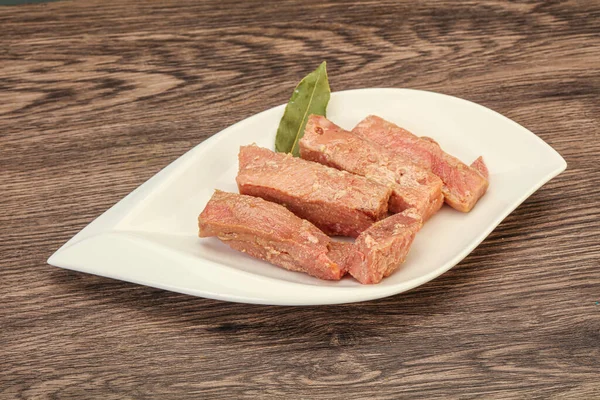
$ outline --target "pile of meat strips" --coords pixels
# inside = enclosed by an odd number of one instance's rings
[[[444,201],[458,211],[469,212],[488,187],[488,171],[481,157],[469,166],[443,151],[433,139],[417,136],[377,116],[366,117],[350,133],[321,116],[311,115],[299,144],[301,158],[252,145],[241,147],[239,155],[239,171],[236,179],[240,194],[216,191],[199,217],[199,237],[217,237],[232,248],[289,270],[304,272],[321,279],[339,280],[347,273],[363,284],[377,283],[397,269],[404,261],[415,236],[424,222],[440,209]],[[333,241],[329,236],[347,236],[357,238],[353,243]]]

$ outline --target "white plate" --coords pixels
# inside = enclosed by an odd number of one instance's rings
[[[254,142],[261,146],[273,148],[275,132],[284,109],[283,105],[255,115],[228,128],[206,140],[169,165],[90,224],[59,249],[47,262],[51,265],[207,298],[250,303],[288,305],[334,304],[369,300],[401,293],[431,280],[447,271],[463,259],[511,212],[537,189],[566,168],[566,163],[558,153],[530,131],[501,115],[475,103],[442,94],[406,89],[363,89],[333,93],[328,108],[328,119],[349,130],[366,115],[375,114],[398,124],[419,135],[432,137],[448,152],[469,163],[482,154],[490,172],[490,189],[469,214],[462,214],[446,206],[428,222],[417,236],[405,264],[378,285],[361,285],[349,277],[337,282],[322,281],[304,274],[287,271],[232,250],[214,238],[204,239],[197,238],[197,217],[216,188],[227,191],[236,191],[237,154],[239,146]]]

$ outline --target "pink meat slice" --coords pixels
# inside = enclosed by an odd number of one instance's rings
[[[422,220],[419,214],[413,209],[409,209],[378,222],[359,235],[355,242],[353,251],[348,260],[348,272],[362,284],[371,284],[378,283],[393,272],[404,262],[416,234],[422,226]]]
[[[389,210],[395,214],[409,208],[415,208],[424,221],[440,209],[443,203],[442,182],[436,175],[414,164],[405,158],[387,150],[376,144],[343,129],[322,116],[312,115],[308,119],[303,137],[299,143],[301,157],[305,159],[364,176],[371,180],[390,187],[392,191],[389,203]]]
[[[345,274],[346,267],[338,262],[347,262],[349,247],[333,241],[311,223],[298,217],[283,206],[255,197],[219,191],[217,189],[199,217],[199,237],[216,237],[234,249],[292,271],[304,272],[321,279],[338,280]]]
[[[471,210],[479,199],[487,190],[489,183],[487,177],[487,169],[482,159],[476,162],[475,167],[468,166],[456,158],[443,151],[435,141],[418,137],[406,130],[377,116],[369,116],[363,120],[354,128],[352,132],[406,157],[415,164],[432,172],[442,179],[444,185],[442,190],[446,201],[451,207],[463,212],[467,212]]]
[[[355,237],[375,222],[386,216],[391,189],[386,186],[371,181],[363,177],[291,156],[283,153],[276,153],[271,150],[252,145],[241,147],[239,155],[239,171],[236,179],[240,193],[259,197],[284,205],[298,216],[311,222],[327,234]]]
[[[327,254],[330,259],[338,265],[341,270],[342,276],[348,272],[348,268],[349,258],[353,253],[354,245],[353,243],[333,241],[333,239],[328,245],[329,252]]]
[[[471,168],[475,169],[478,172],[487,180],[489,181],[489,172],[485,163],[484,162],[483,157],[479,156],[471,165]]]

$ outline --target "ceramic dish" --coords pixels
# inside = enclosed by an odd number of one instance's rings
[[[272,149],[278,124],[284,110],[284,105],[254,115],[216,134],[176,160],[95,220],[60,248],[48,261],[51,265],[202,297],[239,302],[284,305],[309,305],[357,302],[398,294],[427,282],[447,271],[463,259],[510,213],[541,186],[566,168],[566,163],[558,153],[529,130],[491,110],[471,102],[442,94],[408,89],[362,89],[333,93],[327,111],[328,118],[345,129],[350,129],[365,116],[374,113],[419,135],[432,137],[449,153],[469,163],[482,154],[490,172],[490,189],[469,214],[463,214],[445,206],[427,222],[416,238],[405,264],[378,285],[361,285],[349,277],[337,282],[322,281],[304,274],[287,271],[230,249],[215,238],[201,239],[197,237],[197,217],[216,188],[227,191],[237,191],[235,179],[239,146],[252,143]]]

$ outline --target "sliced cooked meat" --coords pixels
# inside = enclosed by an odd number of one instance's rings
[[[371,181],[363,177],[291,156],[283,153],[276,153],[267,149],[253,145],[241,147],[239,155],[239,171],[236,179],[240,193],[259,197],[285,205],[290,210],[300,217],[310,221],[327,234],[355,237],[375,222],[386,215],[391,189],[386,186]]]
[[[409,160],[359,136],[344,130],[322,116],[311,115],[308,120],[303,138],[299,141],[300,153],[302,158],[360,175],[378,183],[389,186],[393,190],[389,203],[389,210],[395,213],[410,208],[415,208],[424,221],[440,209],[443,203],[442,182],[438,177],[429,171],[417,166]]]
[[[283,206],[255,197],[219,191],[217,189],[199,217],[199,237],[216,237],[234,249],[292,271],[304,272],[321,279],[338,280],[344,275],[346,267],[338,262],[346,262],[349,248],[344,244],[334,242],[311,223],[298,217]]]
[[[414,209],[409,209],[378,222],[359,235],[355,242],[353,252],[348,259],[348,271],[355,279],[364,284],[372,284],[380,282],[383,278],[388,276],[393,272],[404,262],[416,233],[420,230],[422,223],[421,218]]]
[[[345,275],[347,273],[349,258],[353,252],[354,247],[353,243],[333,241],[333,239],[328,245],[329,252],[327,254],[330,259],[337,264],[342,271],[342,275]]]
[[[475,169],[478,172],[487,180],[489,180],[489,172],[485,163],[484,162],[483,157],[479,156],[471,165],[471,168]]]
[[[482,166],[487,171],[482,159],[476,162],[476,168],[470,167],[442,150],[438,144],[430,139],[421,138],[402,128],[379,117],[369,116],[359,123],[352,131],[354,133],[378,144],[407,158],[415,164],[432,172],[442,179],[444,185],[442,190],[446,201],[451,207],[463,212],[467,212],[471,210],[479,199],[486,191],[488,187],[488,180],[482,170]]]

